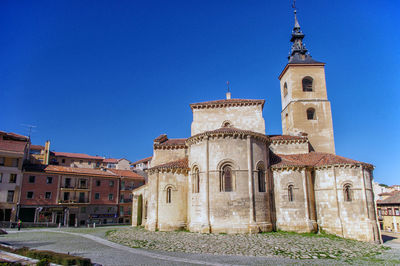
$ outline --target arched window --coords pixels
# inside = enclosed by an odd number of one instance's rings
[[[287,83],[285,81],[283,90],[283,94],[285,97],[288,93]]]
[[[170,187],[168,187],[166,193],[166,203],[171,203],[172,195],[172,188]]]
[[[288,201],[290,202],[294,201],[294,193],[293,189],[294,187],[293,185],[289,185],[288,188]]]
[[[233,191],[233,183],[232,168],[230,165],[226,165],[222,167],[222,169],[220,177],[220,191],[226,192],[230,192]]]
[[[307,76],[308,77],[304,77],[302,81],[303,90],[304,92],[308,92],[313,91],[313,79],[311,77]]]
[[[344,199],[347,203],[348,202],[352,201],[352,196],[351,185],[349,184],[345,184],[343,188],[344,192]]]
[[[261,167],[259,167],[258,170],[258,191],[261,192],[266,192],[266,187],[265,176],[265,172],[263,168]]]
[[[192,192],[195,193],[199,193],[200,181],[200,175],[199,175],[200,173],[198,168],[196,166],[193,171],[192,178]]]
[[[308,108],[307,111],[307,119],[310,120],[316,120],[316,118],[315,109],[313,108]]]
[[[227,120],[226,120],[222,123],[222,127],[231,127],[232,125],[231,121]]]

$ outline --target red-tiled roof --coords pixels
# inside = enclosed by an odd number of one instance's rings
[[[106,163],[117,163],[122,159],[106,158],[108,159],[104,159],[103,162]]]
[[[14,152],[22,154],[24,154],[25,148],[28,142],[24,141],[5,140],[1,140],[0,138],[0,150],[5,151]]]
[[[135,179],[144,180],[144,177],[132,171],[128,170],[123,170],[111,169],[109,170],[120,177],[123,177]]]
[[[70,174],[83,175],[96,176],[111,177],[115,177],[117,176],[113,173],[109,171],[105,171],[97,169],[85,168],[78,168],[61,166],[53,165],[49,165],[45,168],[45,172],[57,173]]]
[[[392,195],[385,199],[381,200],[377,200],[377,204],[400,204],[400,191],[394,191],[390,193],[392,194]]]
[[[176,169],[180,168],[184,169],[188,169],[188,158],[183,158],[185,159],[182,159],[170,162],[163,164],[161,164],[151,168],[149,169]]]
[[[38,145],[31,145],[30,148],[32,150],[43,150],[46,148],[44,146]]]
[[[186,138],[185,140],[185,138],[182,138],[178,139],[169,139],[159,144],[155,144],[158,146],[180,146],[185,145]]]
[[[328,165],[341,164],[361,164],[368,167],[372,168],[374,167],[370,164],[365,163],[329,153],[310,152],[306,154],[295,154],[289,155],[275,154],[271,154],[270,160],[273,168],[278,168],[286,166],[315,166],[315,167]]]
[[[27,141],[28,141],[29,138],[26,136],[25,136],[11,132],[8,132],[0,131],[0,135],[2,135],[4,139],[14,140]]]
[[[54,152],[54,156],[61,157],[76,158],[85,159],[89,159],[102,160],[105,158],[98,156],[93,156],[85,154],[77,153],[58,152],[57,152]]]
[[[218,107],[237,106],[248,105],[260,105],[264,106],[265,100],[249,99],[222,99],[224,100],[219,100],[203,102],[190,104],[191,109],[202,108],[209,107],[213,108]]]
[[[147,162],[151,160],[152,158],[152,156],[145,158],[137,161],[133,163],[130,164],[135,165],[141,163]]]

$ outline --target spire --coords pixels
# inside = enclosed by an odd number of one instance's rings
[[[316,61],[312,59],[310,53],[309,55],[308,51],[303,42],[303,38],[306,36],[302,33],[297,17],[297,12],[296,8],[295,3],[296,0],[294,0],[292,6],[294,10],[294,17],[295,21],[293,30],[292,31],[292,36],[290,41],[293,43],[292,45],[290,54],[288,58],[289,59],[289,63],[315,63]]]

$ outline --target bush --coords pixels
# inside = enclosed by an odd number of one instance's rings
[[[44,266],[49,265],[50,262],[62,265],[69,265],[90,266],[91,264],[91,260],[87,258],[60,253],[55,252],[46,250],[40,250],[30,249],[26,247],[21,248],[17,249],[13,249],[7,248],[3,246],[1,249],[10,252],[18,254],[24,256],[39,260],[38,265]]]

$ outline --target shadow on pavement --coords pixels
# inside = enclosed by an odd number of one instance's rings
[[[387,243],[385,242],[390,241],[397,238],[392,236],[391,236],[383,234],[382,235],[382,239],[383,243]]]

